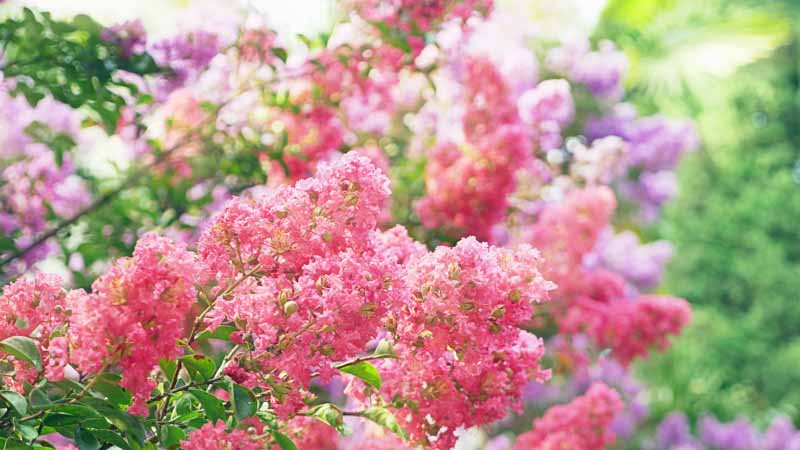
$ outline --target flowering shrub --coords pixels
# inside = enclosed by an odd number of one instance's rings
[[[511,36],[507,55],[490,43],[505,17],[487,1],[346,1],[347,18],[328,35],[303,38],[306,51],[289,54],[282,37],[249,16],[237,30],[198,29],[152,43],[139,21],[103,27],[85,16],[64,23],[28,9],[1,23],[4,142],[0,188],[0,277],[8,281],[0,298],[0,354],[2,369],[0,436],[6,447],[236,449],[453,448],[469,429],[485,428],[552,400],[534,392],[551,380],[580,379],[597,365],[613,366],[622,380],[629,363],[667,345],[690,319],[688,303],[672,296],[648,294],[672,253],[668,242],[646,243],[616,224],[654,221],[660,206],[674,194],[669,180],[681,153],[696,146],[691,126],[660,117],[640,118],[622,100],[625,57],[612,43],[566,42],[539,55],[524,46],[525,36]],[[598,383],[567,404],[554,406],[519,435],[515,448],[601,449],[615,440],[615,425],[634,409],[631,391]],[[116,171],[95,171],[79,156],[99,138],[97,124],[128,152]],[[40,271],[40,262],[61,263],[65,280]],[[59,76],[75,85],[66,90]]]

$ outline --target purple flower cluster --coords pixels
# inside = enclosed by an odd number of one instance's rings
[[[169,68],[172,72],[161,79],[158,87],[154,93],[157,99],[164,99],[170,93],[196,79],[208,66],[213,58],[220,52],[221,42],[217,34],[201,30],[196,30],[162,40],[152,45],[151,53],[159,66]]]
[[[586,126],[586,134],[591,140],[611,135],[619,136],[629,142],[630,147],[627,155],[628,163],[631,167],[638,167],[645,171],[655,172],[661,170],[671,170],[676,166],[683,153],[694,150],[698,145],[698,137],[691,122],[670,120],[660,115],[640,118],[634,106],[627,103],[620,103],[614,107],[608,115],[590,120]]]
[[[649,448],[656,450],[800,450],[800,433],[786,417],[776,417],[764,433],[759,433],[756,427],[742,417],[730,423],[723,423],[711,416],[703,416],[698,423],[698,437],[692,434],[690,424],[686,416],[681,412],[676,412],[664,419],[658,428],[653,445]]]
[[[609,229],[601,238],[595,251],[598,264],[621,275],[632,285],[642,292],[651,289],[660,283],[666,265],[674,255],[674,247],[667,241],[658,241],[646,243],[642,243],[637,235],[629,230],[614,234]]]
[[[75,174],[75,166],[69,154],[64,154],[60,166],[57,162],[55,153],[46,146],[36,142],[25,131],[33,123],[43,124],[54,132],[66,134],[77,140],[78,121],[71,109],[49,98],[42,100],[35,108],[28,105],[24,98],[13,98],[0,90],[0,165],[0,233],[12,238],[17,248],[23,248],[31,244],[47,227],[52,215],[62,218],[71,217],[90,202],[90,196],[84,181]],[[23,261],[16,261],[9,273],[18,273],[49,254],[54,246],[50,243],[45,243],[27,254]]]
[[[582,38],[569,41],[563,45],[550,51],[546,59],[546,66],[555,73],[566,76],[572,81],[583,84],[593,95],[601,99],[611,102],[619,101],[624,94],[623,85],[623,78],[628,66],[627,58],[623,52],[617,49],[613,42],[605,40],[599,43],[597,50],[592,51],[588,39]]]
[[[629,172],[629,177],[618,184],[621,193],[627,198],[640,206],[640,217],[647,223],[657,218],[663,204],[677,195],[677,180],[674,171],[684,153],[694,151],[699,145],[697,134],[691,122],[671,120],[662,116],[639,118],[636,109],[630,104],[622,103],[614,106],[610,113],[604,116],[590,119],[585,126],[585,132],[590,141],[610,136],[618,136],[628,144],[624,163]]]
[[[120,47],[122,55],[127,58],[137,53],[143,53],[146,49],[147,39],[147,35],[141,20],[136,20],[128,21],[106,28],[101,35],[103,40],[116,44]]]

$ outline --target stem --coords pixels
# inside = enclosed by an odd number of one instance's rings
[[[21,249],[17,249],[9,255],[0,260],[0,268],[19,258],[24,256],[34,249],[66,228],[74,224],[82,217],[99,209],[108,203],[120,194],[136,185],[141,178],[150,173],[153,167],[163,162],[178,148],[189,143],[188,141],[177,144],[164,152],[156,159],[135,172],[121,183],[121,185],[103,195],[81,210],[66,220],[59,223],[54,227],[39,236],[28,245]]]
[[[175,393],[181,392],[192,388],[204,386],[212,384],[223,379],[225,376],[216,376],[212,378],[202,382],[195,382],[191,383],[175,388],[148,400],[148,403],[153,403],[165,398]]]
[[[357,364],[363,362],[380,359],[384,359],[397,358],[397,356],[391,354],[387,354],[374,354],[358,357],[348,361],[336,363],[331,364],[334,368],[339,369]],[[312,378],[319,376],[319,372],[315,372],[311,374]]]
[[[59,223],[35,239],[28,245],[21,249],[17,249],[9,255],[0,260],[0,268],[19,258],[24,256],[34,249],[66,228],[76,223],[80,218],[101,208],[120,194],[135,186],[142,178],[151,173],[153,168],[168,160],[171,155],[180,148],[191,143],[196,139],[196,132],[217,119],[217,113],[232,100],[239,96],[240,92],[237,93],[217,106],[214,114],[210,114],[192,130],[186,134],[185,138],[180,140],[172,146],[157,156],[157,158],[142,167],[127,178],[116,188],[108,192],[69,218]]]
[[[64,404],[72,404],[76,403],[86,395],[94,386],[99,380],[101,374],[105,372],[110,364],[107,361],[100,369],[97,373],[81,390],[78,394],[67,402]],[[42,410],[36,413],[25,416],[19,419],[20,422],[28,421],[39,417],[43,415],[48,411]]]
[[[242,347],[238,344],[233,346],[233,347],[225,356],[221,362],[215,373],[214,378],[221,378],[223,377],[222,373],[226,366],[232,359],[236,352]]]
[[[191,345],[195,341],[206,316],[214,306],[216,299],[229,293],[238,286],[245,280],[260,270],[261,266],[258,264],[250,270],[242,274],[240,278],[225,289],[211,298],[208,305],[196,318],[193,324],[187,341],[187,345]],[[183,362],[179,359],[176,364],[176,368],[170,381],[168,391],[158,397],[166,399],[155,415],[158,422],[163,421],[171,401],[171,395],[167,395],[173,391],[177,392],[176,387],[180,372],[183,366]]]
[[[382,359],[397,358],[397,356],[390,354],[384,353],[379,354],[374,354],[358,357],[346,362],[334,363],[332,367],[339,369],[357,364],[361,362],[365,362],[373,360]]]

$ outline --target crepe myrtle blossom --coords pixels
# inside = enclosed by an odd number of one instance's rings
[[[466,429],[486,429],[533,404],[549,408],[516,438],[505,429],[493,448],[599,450],[628,435],[641,418],[627,369],[632,362],[668,345],[691,318],[688,302],[653,292],[673,251],[666,242],[644,242],[632,230],[657,217],[664,203],[676,195],[675,169],[682,155],[698,145],[690,124],[658,116],[641,118],[624,100],[625,55],[611,43],[577,39],[538,53],[527,48],[529,32],[517,29],[496,36],[517,22],[493,13],[491,0],[343,1],[344,12],[330,37],[308,38],[305,51],[289,54],[278,34],[248,19],[231,40],[201,28],[153,41],[138,21],[109,26],[99,36],[124,59],[147,51],[163,70],[147,76],[123,75],[145,96],[122,107],[115,136],[132,149],[131,170],[143,169],[153,186],[134,186],[116,196],[142,209],[120,217],[131,226],[112,247],[131,250],[130,256],[95,258],[87,247],[120,231],[101,214],[83,213],[92,192],[105,192],[105,182],[87,174],[74,153],[56,153],[25,130],[38,121],[82,144],[79,116],[49,97],[33,108],[17,97],[0,104],[0,229],[20,248],[77,214],[75,226],[12,262],[15,277],[0,297],[0,340],[17,337],[39,353],[42,362],[4,346],[2,386],[32,401],[52,387],[82,385],[55,404],[73,411],[86,404],[119,409],[113,413],[144,428],[147,445],[193,449],[272,449],[289,439],[302,449],[453,448]],[[59,242],[70,267],[90,289],[65,290],[58,276],[23,273],[52,252]],[[679,445],[728,445],[729,429],[705,420],[699,440]],[[0,428],[24,422],[40,426],[51,410],[31,407],[22,421],[0,419]],[[213,361],[214,374],[195,373],[188,356]],[[55,445],[79,446],[78,432],[70,427]],[[770,439],[795,439],[786,425],[776,424]],[[336,428],[358,423],[355,435],[342,438]],[[105,392],[114,379],[131,397]],[[239,404],[243,390],[256,407]]]
[[[554,406],[546,412],[544,416],[534,421],[532,430],[519,436],[514,446],[514,450],[555,450],[567,448],[582,449],[602,449],[615,441],[615,435],[607,429],[617,413],[622,409],[623,405],[618,393],[603,383],[598,382],[591,386],[585,394],[566,404]]]

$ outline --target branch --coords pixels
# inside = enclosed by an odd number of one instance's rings
[[[259,263],[250,270],[242,274],[240,278],[231,284],[225,289],[216,294],[212,299],[209,299],[209,304],[195,319],[187,341],[187,345],[191,345],[196,339],[202,325],[205,317],[215,304],[216,299],[231,292],[245,280],[253,275],[262,268]],[[171,400],[169,393],[175,391],[179,375],[183,365],[182,361],[178,358],[175,371],[170,381],[168,391],[160,397],[165,399],[163,404],[156,413],[156,418],[158,422],[162,421],[165,416]]]
[[[180,147],[189,143],[187,141],[177,144],[161,154],[158,158],[138,170],[127,178],[120,186],[105,194],[66,220],[61,222],[38,237],[25,247],[21,249],[16,250],[9,255],[0,260],[0,268],[19,258],[24,256],[34,249],[59,233],[66,228],[76,223],[80,218],[101,208],[123,192],[136,185],[141,178],[150,173],[153,167],[163,162],[176,150]]]
[[[148,400],[148,403],[153,403],[172,395],[173,394],[187,390],[192,388],[210,385],[214,383],[223,379],[225,375],[219,375],[212,378],[202,382],[193,382],[170,390]]]
[[[333,366],[334,368],[339,369],[349,366],[355,365],[359,363],[373,360],[382,359],[397,358],[397,356],[387,353],[381,353],[377,354],[374,354],[358,357],[346,362],[334,363]]]
[[[331,364],[334,368],[339,369],[350,366],[355,365],[361,362],[366,362],[371,360],[397,358],[397,356],[391,354],[385,353],[379,354],[374,354],[358,357],[348,361],[336,363]],[[310,377],[313,378],[319,376],[319,372],[313,372]]]

